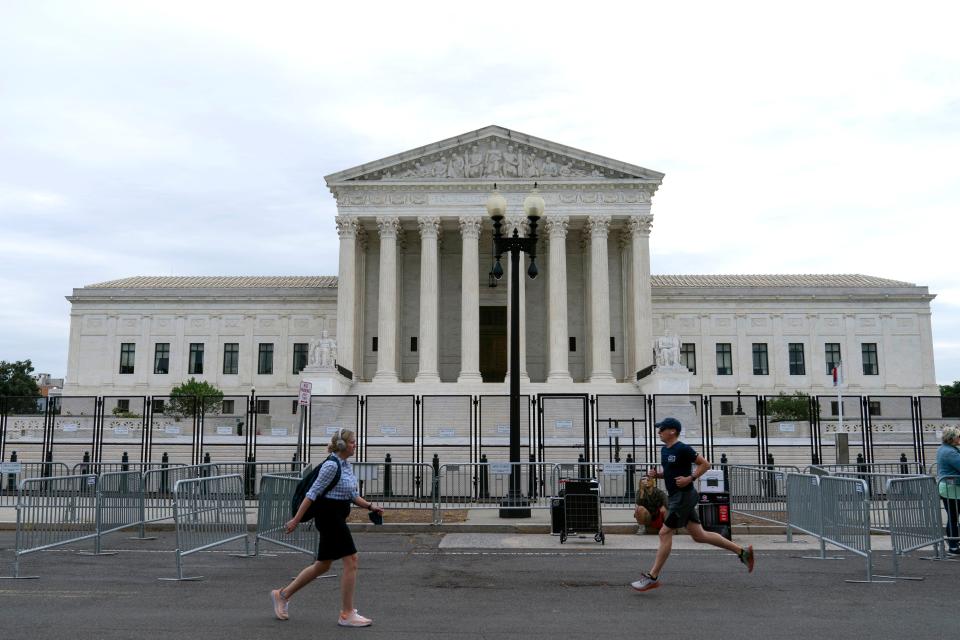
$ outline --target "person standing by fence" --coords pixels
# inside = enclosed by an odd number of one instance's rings
[[[383,513],[383,507],[376,507],[358,494],[357,481],[350,464],[347,459],[354,454],[357,445],[356,434],[350,429],[340,429],[331,439],[327,452],[336,454],[323,463],[315,481],[300,506],[296,514],[286,525],[286,533],[292,533],[301,521],[313,502],[317,501],[315,524],[320,534],[316,561],[303,569],[293,581],[283,588],[270,591],[276,617],[281,620],[288,620],[288,602],[300,589],[329,570],[333,561],[340,558],[343,562],[343,573],[341,577],[341,608],[337,625],[349,627],[363,627],[372,625],[372,620],[361,616],[353,606],[353,599],[358,569],[358,553],[346,522],[352,503],[379,514]],[[331,487],[336,478],[338,464],[340,468],[339,480]]]
[[[957,522],[960,517],[960,427],[948,426],[943,429],[942,436],[942,443],[937,452],[937,464],[939,492],[947,513],[946,539],[949,555],[960,555],[960,527]]]
[[[651,570],[642,574],[640,579],[630,584],[634,590],[643,592],[659,587],[660,572],[672,550],[672,539],[676,530],[685,526],[688,532],[696,542],[708,544],[734,552],[751,573],[754,565],[754,555],[752,546],[743,548],[716,533],[705,531],[700,522],[697,510],[699,495],[694,486],[695,481],[710,469],[710,462],[691,447],[678,439],[683,425],[677,419],[669,417],[656,424],[660,439],[664,445],[661,450],[661,471],[653,468],[648,471],[648,477],[663,477],[668,493],[667,513],[659,533],[659,545],[655,561]]]

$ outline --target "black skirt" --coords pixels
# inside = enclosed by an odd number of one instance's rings
[[[351,509],[351,503],[347,501],[322,498],[317,501],[317,517],[315,521],[315,525],[319,533],[319,541],[317,555],[317,561],[334,560],[358,553],[346,522]]]

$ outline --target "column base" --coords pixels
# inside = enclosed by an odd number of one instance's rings
[[[617,382],[612,373],[606,372],[608,373],[600,373],[594,374],[589,377],[589,383],[599,383],[604,384],[615,383]]]
[[[418,384],[423,383],[431,384],[434,383],[440,383],[440,376],[436,373],[425,373],[423,374],[419,374],[416,376],[414,381]]]
[[[474,372],[463,372],[458,376],[457,381],[459,383],[475,383],[483,381],[481,373],[478,371]]]
[[[550,372],[546,380],[547,383],[573,383],[572,376],[568,372]]]
[[[372,382],[377,383],[398,383],[399,379],[397,374],[393,372],[377,372],[374,376]]]

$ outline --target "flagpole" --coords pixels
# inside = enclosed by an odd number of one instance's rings
[[[838,433],[843,431],[843,422],[842,388],[842,387],[842,361],[835,364],[834,383],[837,387],[838,407]]]

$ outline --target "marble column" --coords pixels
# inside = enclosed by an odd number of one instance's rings
[[[566,216],[546,216],[545,226],[549,239],[549,261],[548,266],[549,286],[548,293],[549,299],[548,318],[549,353],[547,382],[573,382],[569,370],[568,343],[569,333],[568,329],[566,242],[567,229],[570,219]]]
[[[520,376],[521,382],[528,383],[529,379],[526,366],[526,319],[525,286],[527,264],[528,260],[525,254],[521,254],[520,261],[521,272],[519,276],[519,318]],[[525,216],[508,216],[505,221],[504,230],[509,237],[513,236],[514,229],[519,229],[519,237],[526,237],[529,223]],[[510,329],[510,319],[512,312],[509,302],[512,298],[512,292],[510,286],[512,278],[510,254],[505,254],[502,261],[506,267],[505,271],[508,285],[507,290],[507,342],[509,346],[511,340]],[[509,367],[509,352],[508,359],[507,382],[512,374]]]
[[[356,369],[357,361],[355,357],[356,295],[356,254],[358,223],[356,217],[336,216],[337,231],[340,238],[337,301],[337,320],[336,333],[338,362],[353,371],[355,381],[363,372]]]
[[[633,361],[634,371],[626,372],[629,376],[653,364],[652,353],[653,336],[652,319],[652,296],[650,276],[650,263],[649,240],[654,216],[647,214],[629,218],[628,230],[631,240],[630,276],[631,284],[629,301],[631,321],[630,326],[632,333],[630,337],[635,355]]]
[[[440,218],[426,216],[417,218],[421,239],[421,258],[419,299],[420,306],[418,349],[419,367],[415,382],[420,383],[440,383],[438,364],[439,304],[438,269],[438,244],[440,225]]]
[[[377,368],[373,382],[398,382],[397,363],[397,314],[398,310],[397,273],[397,240],[400,229],[400,222],[398,217],[377,217],[380,239],[379,282],[378,299],[378,343]]]
[[[595,215],[588,218],[591,240],[590,254],[591,258],[591,296],[590,305],[592,309],[591,339],[591,372],[589,380],[592,383],[611,383],[616,381],[612,374],[609,340],[611,335],[608,251],[607,242],[611,217],[607,215]]]
[[[466,216],[459,218],[462,241],[462,276],[461,289],[462,293],[461,328],[461,370],[457,382],[481,382],[482,378],[479,368],[479,238],[483,219],[479,216]]]

